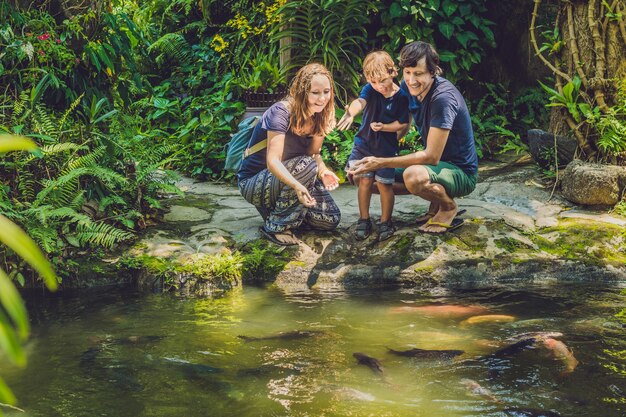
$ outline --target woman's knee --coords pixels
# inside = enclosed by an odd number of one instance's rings
[[[321,223],[319,229],[327,231],[331,231],[337,228],[339,224],[341,219],[341,215],[340,213],[336,213],[336,214],[327,217],[323,223]]]
[[[297,180],[303,184],[312,180],[316,178],[317,174],[317,164],[314,158],[308,155],[303,155],[296,157],[292,158],[284,162],[285,166],[288,170]]]

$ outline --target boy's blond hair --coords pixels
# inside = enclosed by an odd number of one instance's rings
[[[368,53],[363,62],[363,74],[368,81],[379,81],[393,76],[397,69],[391,56],[386,51],[376,51]]]

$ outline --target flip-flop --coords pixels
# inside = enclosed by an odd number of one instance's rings
[[[464,220],[459,218],[454,218],[450,224],[443,223],[439,222],[435,222],[431,219],[425,224],[429,225],[438,226],[445,228],[443,231],[435,232],[424,230],[420,230],[420,232],[429,234],[438,235],[447,233],[452,231],[458,228],[464,224]]]
[[[259,231],[261,234],[263,236],[270,241],[280,246],[294,246],[299,244],[296,242],[290,243],[281,241],[278,239],[276,237],[273,233],[267,232],[263,227],[259,227]]]
[[[429,217],[425,219],[422,219],[416,220],[414,224],[418,226],[422,225],[428,222],[434,215],[435,214],[428,213],[428,212],[421,216],[426,216],[428,215]],[[455,217],[457,217],[465,213],[466,213],[467,210],[466,209],[462,209],[458,211]]]

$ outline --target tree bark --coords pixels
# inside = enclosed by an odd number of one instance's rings
[[[565,82],[577,75],[582,81],[579,102],[585,101],[593,107],[597,106],[604,113],[614,104],[618,82],[626,77],[626,39],[622,34],[625,16],[618,18],[613,17],[626,10],[626,0],[616,0],[605,2],[598,0],[561,0],[560,5],[562,18],[558,23],[564,46],[557,57],[553,72],[560,73]],[[555,133],[575,136],[580,141],[583,134],[588,146],[582,148],[587,150],[587,156],[593,153],[595,137],[579,130],[580,125],[573,124],[569,113],[563,108],[555,107],[551,113],[550,130]],[[540,4],[542,0],[535,0],[535,4]]]

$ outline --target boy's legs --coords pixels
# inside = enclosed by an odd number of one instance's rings
[[[380,195],[381,207],[381,214],[380,223],[386,223],[390,221],[392,217],[393,208],[395,200],[394,187],[394,182],[395,170],[392,168],[383,168],[385,169],[380,169],[375,172],[375,178],[378,191]]]
[[[370,217],[369,209],[371,201],[372,191],[372,186],[374,182],[374,177],[369,177],[362,176],[356,179],[358,186],[358,195],[359,213],[361,219],[369,219]]]
[[[381,207],[381,215],[380,222],[385,223],[391,220],[395,199],[395,195],[393,189],[393,184],[389,184],[377,183],[377,187],[380,195]]]

